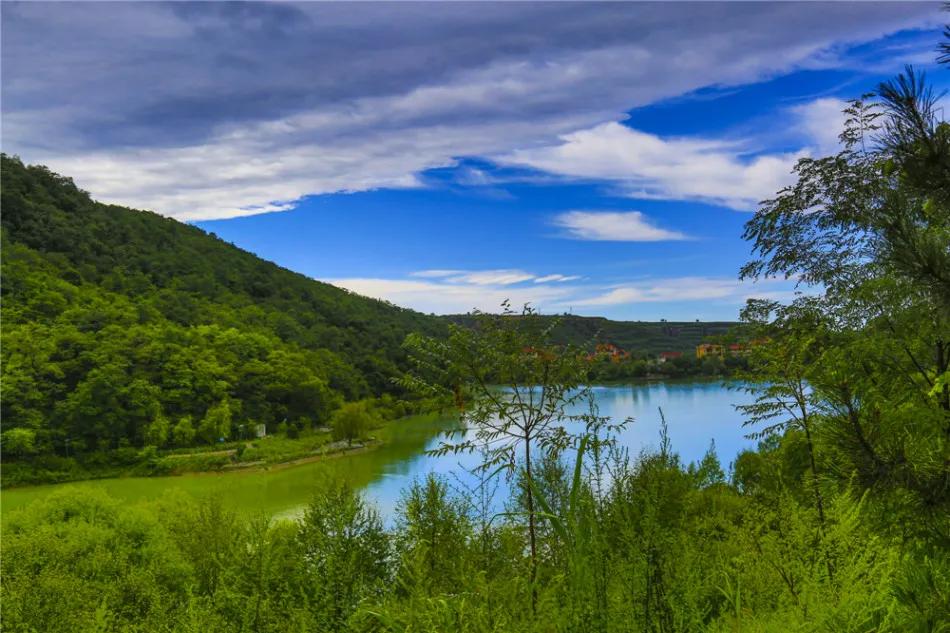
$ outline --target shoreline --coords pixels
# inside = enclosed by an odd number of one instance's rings
[[[0,491],[19,490],[114,479],[149,479],[181,477],[216,476],[238,473],[265,472],[284,469],[299,465],[360,454],[377,450],[391,441],[391,431],[402,421],[422,416],[439,415],[440,411],[430,411],[387,421],[372,430],[373,436],[351,445],[339,446],[337,441],[331,441],[305,454],[301,454],[293,445],[286,447],[286,459],[277,454],[249,461],[230,461],[238,453],[234,448],[213,450],[204,452],[170,453],[161,457],[167,470],[148,470],[149,464],[145,459],[132,464],[107,466],[96,470],[82,472],[81,476],[70,477],[63,471],[64,476],[53,480],[5,484],[2,472],[15,464],[0,465]],[[303,443],[313,439],[311,435],[303,438],[293,439],[277,436],[270,436],[282,442]],[[215,460],[208,463],[195,463],[202,459]],[[255,442],[265,442],[265,448],[269,437]],[[179,467],[172,464],[177,460],[182,462]],[[76,467],[83,468],[77,461]]]
[[[110,479],[149,479],[187,477],[217,476],[248,472],[265,472],[284,469],[299,465],[370,452],[384,446],[387,442],[378,438],[372,438],[359,444],[330,451],[318,452],[302,457],[296,457],[283,461],[256,460],[252,462],[237,462],[216,467],[177,470],[166,472],[142,473],[134,472],[135,466],[120,470],[103,471],[99,473],[90,473],[91,477],[65,478],[59,480],[39,483],[26,483],[0,486],[0,490],[5,491],[20,490],[68,484],[79,484]],[[204,455],[204,453],[197,453],[194,455]]]
[[[325,450],[338,442],[330,442],[303,456],[290,445],[285,449],[288,454],[284,460],[278,455],[247,461],[231,461],[237,452],[234,448],[178,453],[172,451],[160,457],[166,470],[155,469],[149,470],[149,462],[145,460],[130,464],[106,466],[71,477],[63,470],[65,476],[45,481],[30,481],[6,484],[3,471],[16,464],[0,465],[0,490],[20,490],[111,479],[154,479],[158,478],[218,476],[236,473],[266,472],[291,468],[295,466],[374,451],[384,446],[390,441],[389,434],[400,421],[420,416],[439,415],[443,410],[435,410],[386,421],[374,430],[374,435],[358,445],[336,447],[331,450]],[[733,375],[700,375],[676,377],[654,375],[634,378],[623,378],[612,380],[591,380],[589,387],[614,387],[622,385],[644,385],[654,383],[720,383],[724,385],[737,381]],[[304,443],[314,435],[292,440],[279,436],[264,438],[263,443],[272,437],[279,441]],[[203,464],[194,462],[202,459],[219,460]],[[182,461],[180,466],[173,465],[176,460]],[[76,466],[84,470],[81,464],[76,461]]]
[[[154,475],[154,477],[171,476],[213,476],[247,471],[264,472],[284,469],[298,465],[343,457],[372,451],[382,447],[386,442],[378,438],[371,438],[366,441],[336,450],[320,452],[304,457],[270,463],[265,460],[243,463],[237,463],[213,470],[183,471],[166,475]]]

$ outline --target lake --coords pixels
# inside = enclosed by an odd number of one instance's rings
[[[463,468],[470,468],[479,462],[475,455],[433,457],[425,452],[439,444],[442,430],[458,423],[452,418],[430,415],[408,418],[388,426],[380,432],[386,444],[373,450],[298,465],[259,470],[193,474],[171,477],[105,479],[87,482],[10,489],[0,492],[0,507],[4,514],[66,486],[100,487],[114,497],[132,502],[159,498],[170,489],[178,489],[194,495],[217,494],[227,503],[242,510],[291,517],[300,511],[316,487],[334,477],[344,478],[354,486],[364,489],[367,497],[375,502],[384,516],[390,517],[402,491],[413,479],[432,472],[448,476],[455,474],[466,480]],[[726,388],[720,382],[696,381],[692,382],[659,382],[594,386],[594,391],[600,415],[620,420],[632,416],[634,420],[618,439],[635,456],[641,449],[658,447],[660,423],[659,407],[664,411],[673,448],[684,463],[699,460],[714,441],[724,469],[741,449],[753,446],[753,442],[744,438],[741,416],[733,405],[750,403],[751,397],[747,393]]]

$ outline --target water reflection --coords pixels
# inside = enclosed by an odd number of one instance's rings
[[[668,433],[673,448],[684,464],[701,459],[714,440],[717,454],[724,468],[730,464],[738,452],[754,444],[744,437],[741,417],[733,405],[751,403],[751,396],[741,391],[728,388],[719,382],[673,382],[626,385],[600,385],[593,388],[599,415],[618,421],[632,416],[634,422],[627,426],[618,437],[618,441],[634,457],[644,450],[656,450],[659,444],[662,410],[668,425]],[[418,454],[405,461],[388,465],[378,479],[366,487],[366,496],[376,502],[384,516],[391,516],[403,489],[414,479],[423,477],[430,472],[450,476],[466,487],[474,485],[474,478],[465,471],[475,467],[481,459],[473,454],[437,456]],[[431,451],[439,445],[440,438],[432,438],[426,448]],[[501,484],[497,495],[504,497],[508,486]]]

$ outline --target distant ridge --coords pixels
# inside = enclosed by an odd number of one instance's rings
[[[663,352],[691,352],[700,343],[709,338],[726,335],[738,322],[720,321],[711,322],[693,321],[615,321],[600,317],[589,317],[573,315],[550,315],[543,318],[557,319],[561,322],[552,334],[558,342],[588,347],[595,343],[610,343],[626,351],[642,355],[655,356]],[[452,322],[464,325],[473,322],[470,315],[452,315],[445,318]]]

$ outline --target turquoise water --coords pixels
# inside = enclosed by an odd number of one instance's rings
[[[628,449],[633,459],[640,451],[658,448],[660,443],[661,409],[666,420],[673,451],[677,453],[684,464],[701,459],[714,441],[717,454],[725,470],[742,449],[754,447],[754,442],[746,439],[741,416],[733,405],[751,403],[750,395],[742,391],[728,388],[720,382],[702,381],[698,382],[663,382],[597,386],[593,388],[599,415],[619,421],[632,416],[633,420],[618,437],[618,444]],[[412,480],[433,472],[447,477],[458,488],[470,488],[477,484],[476,478],[467,472],[479,463],[479,455],[448,455],[437,457],[420,453],[408,459],[386,465],[378,477],[366,487],[366,495],[377,503],[385,517],[391,515],[402,491]],[[505,497],[507,486],[501,482],[495,496]],[[438,446],[440,437],[429,440],[427,450]]]

